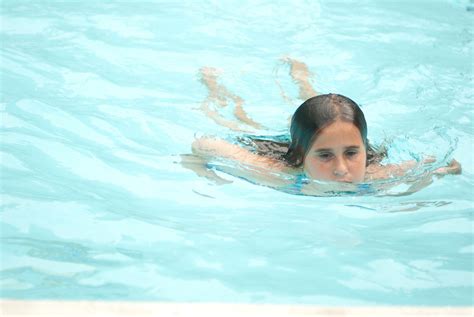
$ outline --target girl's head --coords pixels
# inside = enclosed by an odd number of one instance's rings
[[[291,142],[285,158],[289,164],[295,167],[303,167],[305,172],[313,179],[334,181],[353,182],[359,182],[363,181],[368,163],[367,155],[370,148],[367,139],[367,124],[363,113],[357,104],[349,98],[335,94],[327,94],[310,98],[297,109],[292,118],[290,131],[291,135]]]

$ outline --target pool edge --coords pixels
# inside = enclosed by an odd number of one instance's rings
[[[14,316],[88,316],[92,315],[97,316],[260,316],[269,316],[273,317],[284,316],[380,316],[388,317],[395,316],[444,316],[474,316],[474,310],[473,306],[453,307],[419,307],[409,306],[339,307],[304,305],[239,304],[221,303],[180,303],[158,302],[74,301],[34,300],[18,300],[0,299],[0,315],[7,317]]]

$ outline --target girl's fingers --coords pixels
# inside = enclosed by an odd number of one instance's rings
[[[462,168],[459,162],[454,159],[453,159],[449,164],[447,168],[450,175],[451,174],[461,174],[462,170]]]
[[[436,175],[441,175],[454,174],[456,175],[461,174],[462,170],[460,163],[454,159],[445,167],[443,167],[436,169],[433,173]]]

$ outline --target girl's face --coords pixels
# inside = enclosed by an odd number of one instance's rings
[[[312,145],[304,160],[304,169],[307,175],[316,180],[346,182],[358,183],[364,180],[366,169],[366,149],[359,130],[354,124],[342,121],[336,121],[325,128],[321,131]]]

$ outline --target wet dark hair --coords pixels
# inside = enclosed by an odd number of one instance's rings
[[[386,156],[387,151],[373,148],[369,143],[367,136],[367,125],[364,114],[358,105],[352,100],[344,96],[337,94],[326,94],[313,97],[307,100],[297,108],[291,120],[290,134],[291,140],[287,142],[280,140],[272,141],[252,138],[252,143],[257,146],[257,153],[278,158],[283,160],[289,165],[295,167],[300,167],[303,163],[306,155],[319,134],[327,126],[337,121],[342,121],[354,124],[360,132],[362,140],[366,149],[367,158],[366,165],[368,165],[379,162]]]

